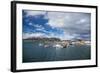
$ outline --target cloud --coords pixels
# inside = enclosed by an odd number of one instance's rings
[[[48,24],[52,27],[57,27],[64,28],[62,27],[71,28],[75,28],[73,27],[78,28],[82,26],[86,28],[89,28],[85,26],[90,26],[90,14],[88,13],[82,13],[68,12],[64,13],[66,12],[47,12],[47,14],[46,18],[48,18],[49,19]]]
[[[65,16],[65,13],[55,12],[47,12],[47,14],[46,18],[48,18],[49,19],[48,24],[52,27],[59,27],[57,28],[62,27],[66,24],[64,24],[65,20],[65,17],[67,20],[68,16]]]
[[[33,16],[42,14],[43,15],[47,12],[43,11],[38,11],[28,10],[24,10],[24,13],[26,13],[26,16]]]
[[[75,23],[78,24],[86,22],[86,19],[80,19],[80,20]]]
[[[54,37],[59,38],[59,36],[54,34],[55,33],[51,33],[47,35],[47,34],[39,32],[34,32],[36,33],[23,33],[23,39],[25,39],[33,37],[49,37],[47,38]]]
[[[41,25],[30,23],[29,24],[30,26],[36,28],[32,30],[40,32],[39,31],[41,32],[48,33],[49,33],[49,32],[45,30],[45,28]]]
[[[90,27],[91,23],[91,14],[89,13],[83,13],[69,12],[64,13],[66,12],[49,12],[48,11],[47,16],[49,20],[48,24],[52,27],[57,28],[59,28],[65,32],[63,36],[61,37],[65,37],[67,39],[68,38],[69,39],[78,37],[76,38],[81,38],[83,37],[78,35],[84,35],[82,36],[87,35],[89,39],[90,37],[89,38],[90,35],[91,31],[90,33],[91,27],[90,29],[91,25]]]
[[[38,32],[34,33],[23,33],[23,39],[25,39],[33,37],[45,37],[43,36],[48,37],[47,35],[43,33],[38,33],[40,32],[36,33]]]
[[[90,39],[91,31],[91,15],[90,13],[86,13],[70,12],[62,12],[46,11],[32,11],[27,10],[23,11],[27,13],[26,14],[25,16],[31,16],[29,21],[28,25],[34,27],[34,29],[36,32],[31,33],[33,34],[27,34],[29,35],[25,34],[25,36],[29,37],[27,36],[38,36],[36,35],[40,36],[51,37],[55,37],[63,39],[73,39],[77,38],[86,39]]]

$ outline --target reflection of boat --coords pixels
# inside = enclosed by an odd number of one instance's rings
[[[55,45],[52,46],[58,48],[62,48],[64,47],[59,44],[55,44]]]
[[[48,45],[44,45],[45,48],[50,46]]]
[[[41,43],[39,43],[39,46],[43,46],[43,44]]]
[[[64,42],[57,42],[51,43],[52,42],[48,43],[40,43],[37,45],[41,47],[42,46],[46,48],[50,47],[59,48],[66,48],[71,44]]]

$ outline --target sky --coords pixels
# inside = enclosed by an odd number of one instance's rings
[[[23,29],[23,39],[29,38],[32,37],[46,37],[50,38],[52,37],[59,38],[63,40],[81,39],[86,40],[90,40],[91,34],[91,15],[90,13],[86,13],[72,12],[64,12],[48,11],[43,11],[27,10],[23,10],[22,13]]]

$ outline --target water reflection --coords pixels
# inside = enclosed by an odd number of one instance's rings
[[[31,62],[37,62],[52,61],[57,61],[72,60],[77,60],[90,59],[91,57],[91,52],[90,54],[91,48],[90,50],[90,45],[75,46],[71,45],[65,48],[60,47],[62,46],[57,45],[52,47],[53,46],[43,46],[43,44],[39,44],[38,42],[29,41],[27,42],[23,42],[23,61],[24,63]]]

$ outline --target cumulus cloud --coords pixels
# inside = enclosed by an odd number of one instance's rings
[[[64,27],[65,23],[64,25],[65,19],[68,19],[69,17],[70,16],[65,16],[65,13],[57,12],[47,12],[47,15],[45,17],[49,19],[48,24],[52,27]]]
[[[32,11],[26,10],[25,13],[26,11],[26,16],[33,16],[38,18],[40,18],[36,16],[41,15],[45,16],[43,18],[49,21],[46,22],[46,26],[43,24],[39,25],[37,24],[29,23],[30,26],[33,26],[37,29],[35,30],[43,31],[42,33],[38,32],[40,33],[36,33],[28,34],[28,36],[38,36],[36,35],[40,36],[53,37],[55,37],[63,39],[73,39],[77,38],[84,39],[90,39],[91,35],[90,37],[91,33],[91,25],[90,27],[91,23],[91,15],[90,13],[86,13],[70,12],[62,12],[46,11]],[[58,30],[56,32],[52,31],[54,32],[50,32],[54,29]],[[40,21],[37,20],[39,24]],[[50,26],[50,28],[46,27],[49,26]],[[41,23],[43,21],[42,19]],[[48,31],[46,30],[47,28],[48,30]],[[62,31],[61,32],[61,33],[58,32]],[[27,36],[26,34],[25,36]],[[43,25],[45,26],[42,26]],[[50,29],[51,28],[53,29]],[[46,34],[47,33],[49,34]]]
[[[48,14],[49,19],[49,23],[47,24],[50,24],[53,28],[53,26],[56,27],[60,27],[61,30],[62,28],[65,33],[66,38],[69,38],[66,36],[70,36],[70,38],[73,37],[71,38],[77,37],[78,38],[83,38],[81,36],[79,37],[79,35],[83,35],[84,36],[85,35],[90,36],[90,32],[91,28],[90,30],[91,20],[91,14],[87,13],[76,13],[72,12],[60,13],[55,12],[50,14],[50,11]],[[60,19],[60,23],[59,21]],[[89,36],[88,38],[90,38]],[[73,35],[70,35],[71,34]]]

